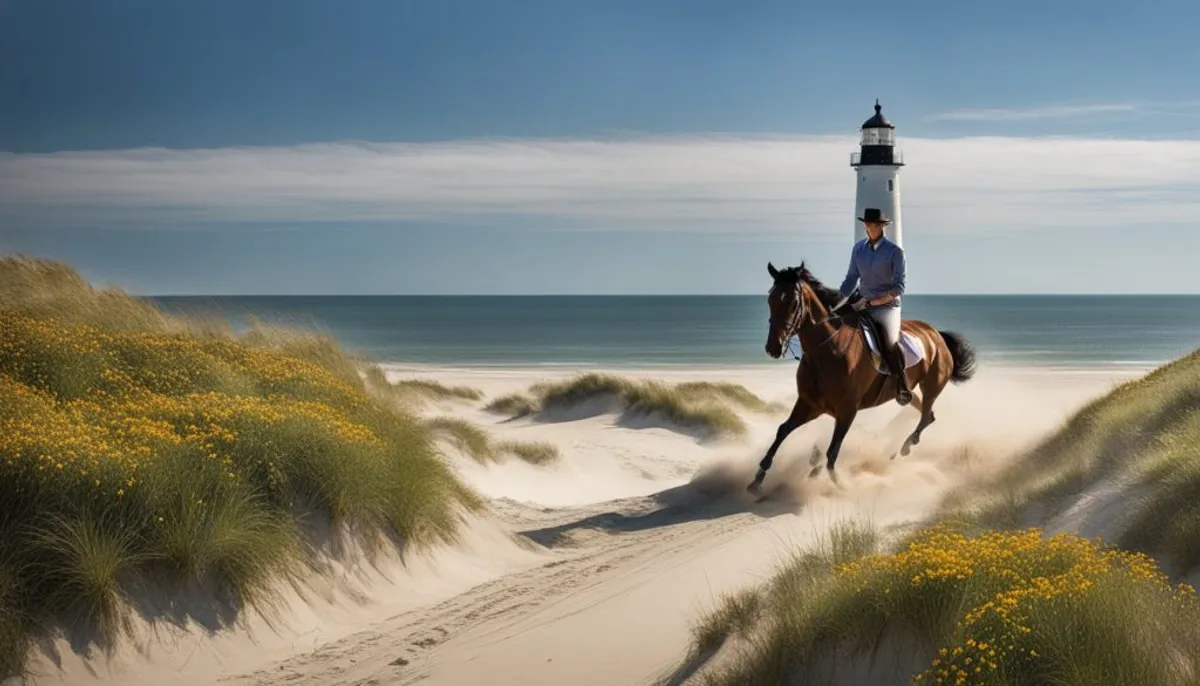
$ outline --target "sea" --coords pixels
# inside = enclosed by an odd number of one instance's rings
[[[380,363],[466,367],[517,367],[540,366],[635,368],[795,364],[794,360],[773,360],[764,353],[768,314],[765,296],[159,296],[151,299],[168,312],[224,317],[235,329],[244,330],[253,317],[267,324],[304,327],[326,332],[351,351]],[[980,364],[1048,368],[1149,368],[1200,348],[1200,295],[1008,295],[1000,296],[911,294],[904,297],[903,317],[923,320],[938,328],[962,333],[973,344]]]

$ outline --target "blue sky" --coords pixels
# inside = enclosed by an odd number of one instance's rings
[[[1200,292],[1191,261],[1200,249],[1200,105],[1197,3],[1009,2],[1005,3],[585,2],[176,2],[0,0],[0,249],[68,260],[90,278],[150,293],[362,293],[763,292],[767,259],[779,265],[806,261],[831,281],[843,273],[853,225],[854,177],[846,162],[876,96],[896,125],[908,165],[900,176],[912,292]]]

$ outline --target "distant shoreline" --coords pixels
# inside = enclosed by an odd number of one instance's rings
[[[503,372],[526,373],[539,370],[566,372],[577,370],[581,372],[629,372],[644,374],[657,372],[672,373],[766,372],[794,373],[797,360],[787,359],[742,364],[681,362],[677,364],[661,363],[612,363],[512,362],[455,364],[431,362],[387,361],[370,361],[388,372]],[[1072,365],[992,363],[986,365],[987,370],[1007,374],[1097,374],[1110,373],[1143,374],[1171,361],[1125,361],[1070,364]]]
[[[405,293],[387,294],[261,294],[137,294],[132,297],[154,300],[165,299],[183,300],[188,299],[300,299],[375,298],[447,299],[554,298],[610,298],[614,299],[647,298],[761,298],[761,293],[666,294],[642,293],[627,294],[587,293],[576,294],[566,293],[525,294],[488,293],[440,294]],[[1074,298],[1085,299],[1108,298],[1171,298],[1200,299],[1200,293],[930,293],[910,292],[905,297],[924,299],[929,298],[968,298],[972,299],[985,298]]]

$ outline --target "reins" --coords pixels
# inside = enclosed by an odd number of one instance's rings
[[[811,319],[806,325],[803,321],[807,310],[804,303],[803,282],[798,280],[794,287],[794,292],[797,299],[798,307],[788,322],[784,337],[785,343],[795,336],[799,343],[799,334],[807,326],[820,326],[835,320],[844,320],[844,316],[831,314],[819,322]],[[836,328],[826,339],[815,347],[820,348],[828,343],[840,332],[840,328]],[[796,360],[800,359],[797,355],[792,355]],[[771,318],[771,324],[775,319]]]

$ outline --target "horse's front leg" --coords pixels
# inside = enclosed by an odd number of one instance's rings
[[[816,417],[818,414],[806,399],[801,397],[796,402],[788,418],[779,425],[775,438],[760,463],[754,480],[747,486],[747,490],[753,493],[759,493],[767,471],[771,468],[775,456],[782,443],[796,429]]]
[[[826,453],[826,468],[832,481],[837,484],[837,479],[834,469],[844,440],[857,414],[857,408],[840,410],[835,416],[835,425],[829,447]],[[810,473],[810,478],[816,476],[821,468],[817,465]]]

